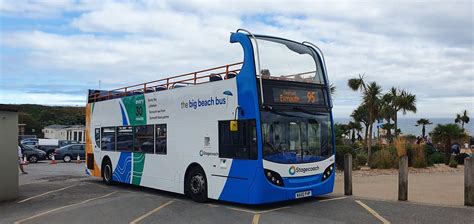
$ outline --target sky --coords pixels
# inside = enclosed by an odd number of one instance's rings
[[[337,87],[333,111],[336,117],[348,117],[361,101],[361,94],[347,88],[347,80],[364,73],[368,81],[376,81],[386,91],[393,86],[407,90],[417,96],[417,114],[409,113],[405,117],[452,117],[466,109],[474,113],[474,33],[473,1],[228,1],[76,1],[42,0],[30,1],[0,0],[0,103],[20,104],[25,103],[84,106],[86,101],[87,89],[99,89],[99,81],[102,89],[112,89],[203,69],[241,61],[243,57],[240,45],[229,43],[230,33],[240,28],[248,29],[254,33],[277,36],[298,41],[309,41],[320,47],[325,54],[329,80]]]

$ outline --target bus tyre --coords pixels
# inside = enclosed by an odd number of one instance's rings
[[[63,157],[63,161],[67,163],[71,162],[71,156],[70,155],[66,155]]]
[[[106,160],[104,165],[103,166],[102,172],[103,182],[104,182],[108,185],[112,185],[113,184],[112,175],[113,177],[112,170],[112,166],[109,160]]]
[[[203,203],[207,201],[208,199],[207,180],[204,172],[202,168],[198,166],[193,168],[192,169],[187,177],[186,184],[187,182],[186,190],[188,194],[194,201]]]

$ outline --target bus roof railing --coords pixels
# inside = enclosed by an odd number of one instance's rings
[[[216,67],[193,72],[152,81],[133,85],[119,88],[107,91],[96,90],[89,94],[88,98],[88,102],[95,102],[139,94],[171,89],[181,87],[181,85],[194,85],[211,82],[211,77],[218,77],[221,79],[219,80],[233,78],[229,75],[237,75],[241,68],[235,68],[239,65],[243,64],[243,62],[239,62],[230,64],[222,66]]]

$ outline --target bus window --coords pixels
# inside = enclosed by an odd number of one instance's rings
[[[156,127],[156,133],[156,154],[167,154],[167,129],[166,124],[157,124]]]
[[[133,128],[130,126],[119,126],[121,127],[117,127],[117,151],[132,151],[133,149]]]
[[[230,121],[219,121],[219,157],[222,158],[247,159],[257,159],[257,143],[256,135],[255,120],[238,120],[238,131],[231,131],[230,126]]]
[[[95,135],[95,141],[96,147],[99,147],[100,149],[100,128],[96,128],[95,131],[94,137]]]
[[[134,130],[135,134],[134,143],[134,151],[148,153],[154,153],[154,126],[152,125],[143,125],[139,126],[136,126]]]
[[[115,127],[104,127],[103,129],[102,127],[101,145],[101,149],[105,151],[115,151]]]

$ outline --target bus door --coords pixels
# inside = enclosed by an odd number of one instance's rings
[[[257,154],[257,143],[255,123],[256,123],[254,119],[247,120],[231,120],[219,121],[218,134],[218,153],[216,157],[212,157],[211,162],[212,173],[213,177],[223,179],[223,181],[240,182],[241,186],[244,186],[250,183],[255,174]]]

